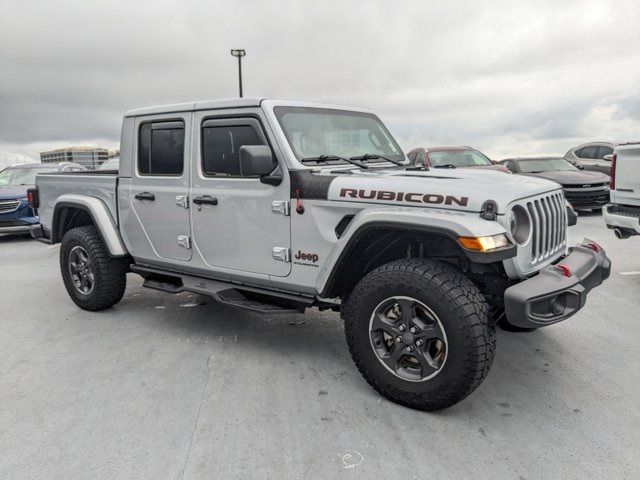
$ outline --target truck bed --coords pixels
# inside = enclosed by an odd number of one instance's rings
[[[80,172],[54,173],[39,174],[36,179],[36,185],[38,189],[40,207],[38,211],[40,222],[46,230],[51,229],[51,225],[55,201],[62,195],[84,195],[100,199],[106,205],[114,220],[117,221],[117,194],[118,174],[114,171],[84,171]]]

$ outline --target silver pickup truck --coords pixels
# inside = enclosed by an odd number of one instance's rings
[[[40,174],[30,196],[42,222],[31,230],[34,237],[51,244],[61,242],[60,261],[62,277],[71,299],[84,310],[104,310],[123,298],[128,271],[143,276],[145,286],[170,293],[187,291],[210,295],[223,304],[264,313],[299,313],[310,307],[339,311],[344,320],[347,344],[357,367],[373,388],[395,402],[422,410],[440,410],[461,401],[483,381],[494,359],[496,323],[509,330],[531,330],[567,319],[584,306],[588,292],[609,277],[610,261],[597,243],[587,240],[572,248],[567,245],[567,228],[572,219],[559,185],[546,180],[520,177],[498,172],[412,166],[383,123],[370,111],[321,104],[249,98],[181,104],[130,111],[124,117],[119,171],[82,172],[68,175]]]

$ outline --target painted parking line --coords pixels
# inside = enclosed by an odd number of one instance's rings
[[[636,275],[640,275],[640,271],[630,271],[628,272],[619,272],[620,275],[629,276]]]

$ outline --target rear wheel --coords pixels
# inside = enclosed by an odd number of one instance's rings
[[[361,280],[343,304],[342,311],[347,341],[351,355],[361,373],[374,389],[392,401],[413,408],[429,411],[447,408],[462,400],[478,387],[489,371],[495,351],[495,329],[491,321],[487,303],[475,285],[463,275],[448,265],[423,259],[404,259],[386,264],[371,272]]]
[[[128,266],[128,258],[111,258],[95,226],[84,226],[69,230],[65,235],[62,241],[60,253],[60,262],[61,272],[65,286],[70,297],[80,308],[91,311],[96,311],[108,308],[119,302],[123,296],[126,286],[126,273]]]

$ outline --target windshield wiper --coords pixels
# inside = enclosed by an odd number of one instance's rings
[[[434,168],[440,168],[455,169],[456,167],[455,165],[451,164],[444,164],[440,165],[435,165]]]
[[[354,160],[334,155],[323,155],[325,154],[314,157],[307,157],[300,160],[303,163],[311,162],[322,163],[328,164],[328,162],[334,160],[343,161],[357,166],[363,169],[367,169],[370,167]]]
[[[389,162],[399,166],[406,166],[403,162],[395,160],[376,154],[367,154],[369,153],[359,156],[355,156],[350,158],[351,160],[362,161],[381,159]]]

